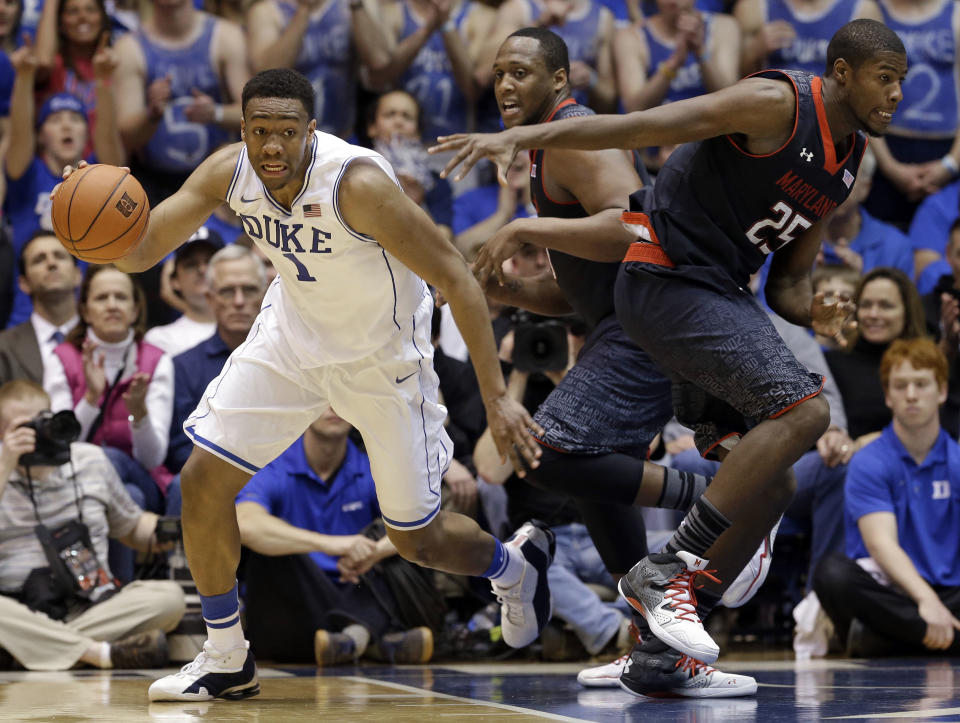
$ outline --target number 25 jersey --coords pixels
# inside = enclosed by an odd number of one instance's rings
[[[847,139],[845,156],[838,157],[824,109],[821,78],[799,71],[770,70],[752,76],[789,81],[797,97],[793,134],[779,149],[767,155],[755,155],[746,151],[735,136],[720,136],[679,146],[670,156],[657,177],[652,193],[642,190],[632,196],[633,210],[646,212],[668,257],[685,273],[723,290],[730,290],[730,282],[745,288],[751,274],[761,267],[767,255],[794,240],[848,198],[868,140],[859,130]]]

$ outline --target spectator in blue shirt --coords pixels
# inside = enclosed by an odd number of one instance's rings
[[[877,219],[867,212],[863,205],[870,192],[877,161],[868,148],[865,154],[851,192],[846,201],[837,208],[826,227],[823,242],[824,260],[828,263],[841,263],[863,274],[879,266],[898,268],[912,279],[914,272],[914,262],[910,239],[895,226]]]
[[[284,662],[315,662],[321,666],[349,663],[365,653],[397,663],[424,663],[432,657],[433,637],[429,627],[397,631],[392,590],[373,565],[397,552],[386,534],[375,541],[363,531],[381,516],[368,456],[349,439],[350,425],[329,409],[284,453],[253,476],[237,497],[237,515],[242,543],[251,551],[245,566],[247,634],[256,655]]]
[[[82,101],[69,93],[59,93],[48,98],[37,114],[34,99],[34,91],[37,61],[33,47],[27,43],[12,53],[10,59],[15,70],[9,129],[9,141],[3,163],[7,187],[4,210],[13,230],[14,253],[18,254],[28,238],[39,228],[52,230],[50,193],[60,181],[63,168],[83,160],[89,132],[88,120]],[[98,121],[94,130],[93,147],[97,162],[122,166],[126,158],[115,117],[114,97],[110,85],[117,60],[111,48],[99,49],[93,59],[96,78],[95,86]],[[11,326],[28,320],[32,307],[29,297],[15,288],[14,306],[8,322]]]
[[[531,201],[529,176],[530,170],[529,157],[525,154],[517,154],[507,172],[507,184],[502,186],[495,181],[465,192],[455,199],[453,205],[452,229],[456,246],[468,260],[474,259],[479,247],[504,226],[515,219],[536,216],[536,210]]]
[[[943,256],[951,225],[959,218],[958,201],[960,201],[960,181],[955,181],[934,194],[927,197],[919,206],[910,226],[909,236],[913,250],[915,267],[914,276],[918,281],[918,289],[921,294],[929,292],[940,275],[949,272]],[[935,264],[939,267],[931,276],[926,273],[929,267]]]
[[[214,254],[209,260],[206,271],[208,299],[216,320],[216,331],[210,338],[174,357],[174,404],[168,449],[165,465],[169,472],[179,475],[194,445],[183,432],[182,424],[198,405],[209,382],[218,376],[230,354],[247,336],[257,316],[266,286],[266,275],[262,261],[248,249],[238,245],[229,245]],[[178,475],[168,489],[167,496],[167,514],[179,515],[181,503]]]
[[[815,573],[814,588],[842,640],[847,640],[850,655],[879,656],[937,652],[960,654],[960,555],[960,446],[940,427],[939,406],[945,401],[947,390],[947,360],[932,340],[921,338],[895,341],[883,356],[879,373],[893,420],[876,440],[862,449],[850,462],[845,490],[846,532],[846,556],[837,554],[823,560]]]

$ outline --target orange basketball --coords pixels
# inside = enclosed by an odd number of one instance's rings
[[[93,164],[75,171],[59,186],[52,200],[51,217],[54,232],[69,253],[83,261],[105,264],[123,257],[140,242],[146,229],[149,216],[149,203],[141,185],[129,171],[112,165]]]

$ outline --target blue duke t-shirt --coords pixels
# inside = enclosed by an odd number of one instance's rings
[[[248,501],[259,503],[271,514],[296,527],[330,535],[352,535],[358,533],[381,514],[367,455],[348,440],[345,459],[332,480],[324,481],[312,469],[307,461],[302,437],[275,460],[255,474],[237,496],[236,503]],[[338,575],[337,558],[317,551],[309,555],[319,567],[328,573]]]
[[[849,465],[845,486],[846,554],[854,560],[869,555],[856,523],[860,518],[873,512],[891,512],[896,518],[898,541],[922,577],[933,585],[960,586],[960,484],[960,446],[942,429],[934,446],[921,464],[917,465],[896,435],[891,424],[884,429],[880,437],[853,457]]]

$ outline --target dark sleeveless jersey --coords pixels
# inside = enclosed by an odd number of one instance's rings
[[[549,257],[560,288],[573,309],[593,328],[605,317],[614,313],[614,286],[620,262],[608,263],[591,261],[558,251],[549,249]],[[546,192],[543,182],[544,164],[544,150],[530,150],[531,163],[530,174],[531,196],[539,217],[582,218],[590,215],[577,201],[561,202],[551,199]],[[570,98],[558,105],[546,122],[595,114],[592,110]],[[639,158],[635,152],[635,161]]]
[[[754,76],[791,81],[797,98],[797,111],[793,133],[780,149],[768,155],[752,155],[743,149],[734,136],[721,136],[679,146],[671,155],[660,172],[652,192],[642,189],[631,197],[632,210],[646,212],[665,252],[683,273],[726,291],[731,284],[745,288],[751,275],[763,265],[766,256],[795,239],[848,197],[868,140],[860,131],[847,138],[845,155],[838,159],[823,105],[821,79],[804,72],[768,70]]]

